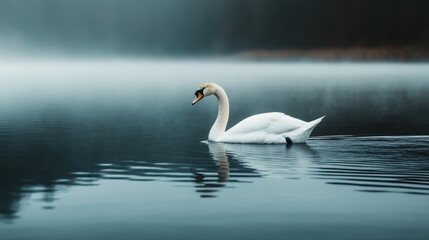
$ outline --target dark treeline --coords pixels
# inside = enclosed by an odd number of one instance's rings
[[[345,48],[350,47],[410,46],[429,47],[429,1],[421,0],[243,0],[65,0],[30,0],[26,1],[0,0],[0,41],[3,45],[18,40],[23,42],[28,46],[35,46],[43,48],[55,47],[71,51],[78,50],[88,50],[130,53],[179,54],[223,54],[258,49],[313,49],[339,47]]]

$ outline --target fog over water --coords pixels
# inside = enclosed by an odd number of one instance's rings
[[[86,108],[97,105],[100,110],[119,106],[137,108],[161,106],[158,111],[175,108],[174,104],[169,104],[179,100],[186,104],[189,96],[183,93],[192,91],[202,82],[216,82],[228,89],[232,89],[231,97],[232,119],[237,121],[245,117],[243,109],[254,105],[254,109],[248,115],[266,111],[283,111],[301,118],[311,120],[319,116],[328,115],[326,122],[315,130],[323,134],[428,134],[426,105],[428,64],[361,64],[345,63],[335,64],[313,63],[266,63],[203,61],[196,61],[102,60],[97,61],[85,60],[46,60],[42,61],[16,61],[1,63],[2,72],[1,93],[2,107],[11,111],[19,111],[16,105],[26,108],[44,108],[55,105],[66,110],[81,107]],[[212,109],[210,114],[215,114],[214,101],[208,101]],[[326,126],[329,130],[322,131]]]

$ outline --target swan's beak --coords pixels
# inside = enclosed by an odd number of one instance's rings
[[[195,99],[193,100],[192,105],[196,104],[197,102],[201,100],[204,96],[202,93],[198,92],[197,91],[197,95]]]

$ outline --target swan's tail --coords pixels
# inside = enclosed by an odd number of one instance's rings
[[[304,143],[308,138],[314,129],[322,120],[325,116],[322,116],[322,117],[307,123],[307,124],[287,134],[289,135],[284,137],[286,137],[290,138],[290,140],[294,143]]]

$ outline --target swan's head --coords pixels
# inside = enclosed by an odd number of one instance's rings
[[[192,103],[193,106],[195,104],[206,96],[209,96],[215,94],[220,87],[217,84],[213,83],[204,83],[198,86],[196,93],[195,91],[195,96],[196,96]]]

